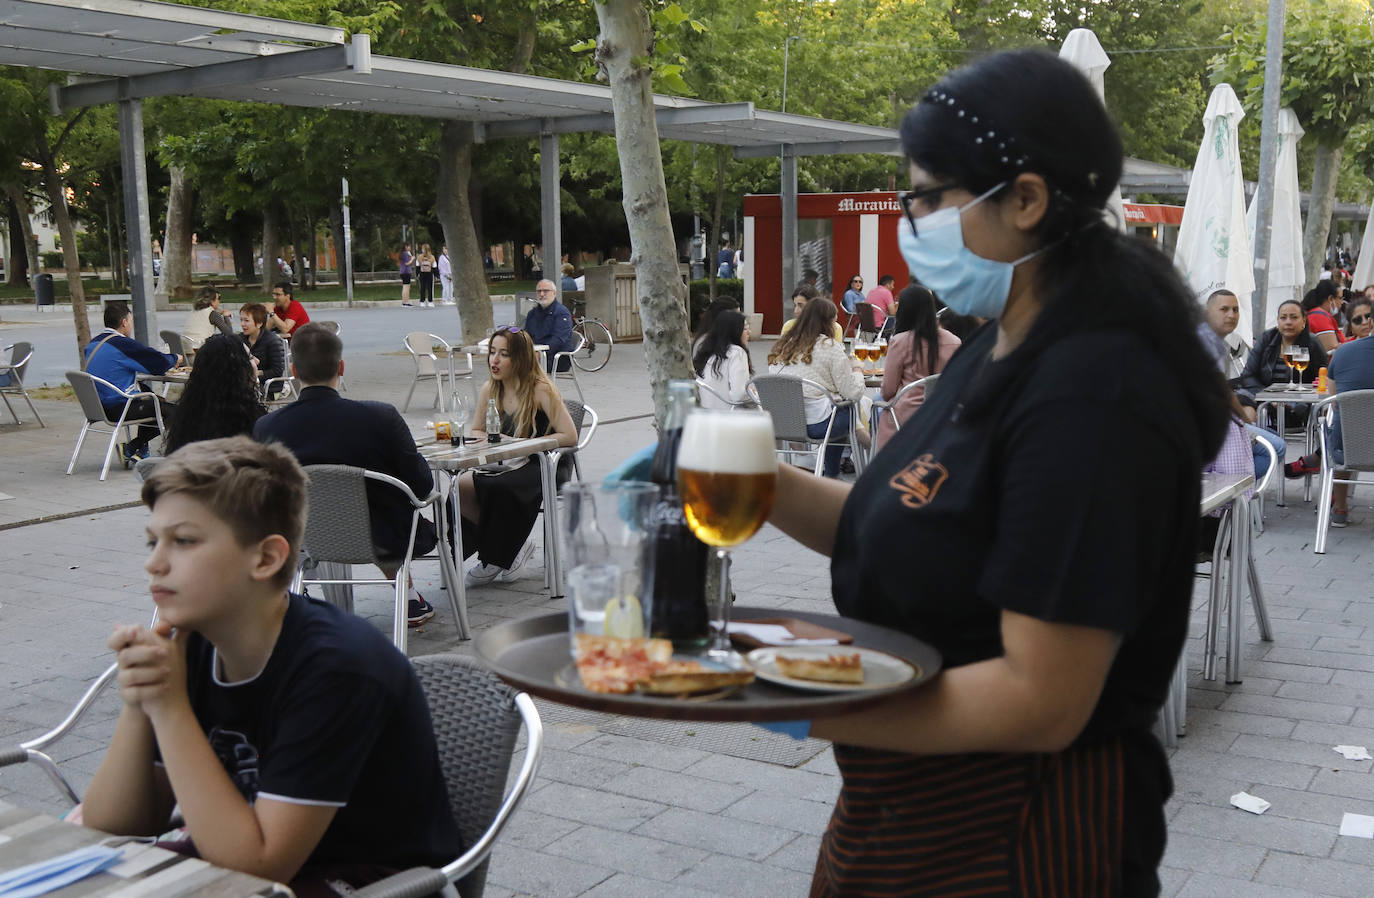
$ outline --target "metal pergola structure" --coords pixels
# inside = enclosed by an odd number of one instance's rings
[[[118,103],[136,335],[146,342],[157,332],[151,300],[152,264],[141,103],[144,98],[175,95],[472,121],[479,139],[539,137],[544,258],[561,259],[559,192],[559,134],[614,130],[610,86],[372,55],[368,35],[345,36],[343,29],[147,0],[0,0],[0,64],[59,70],[76,75],[67,86],[53,89],[53,113],[94,104]],[[660,138],[732,146],[737,157],[781,156],[783,209],[784,283],[797,280],[796,225],[797,158],[804,155],[858,153],[899,154],[898,134],[890,129],[755,109],[753,102],[720,104],[679,97],[654,95]]]

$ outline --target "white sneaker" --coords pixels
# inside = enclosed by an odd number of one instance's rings
[[[517,554],[509,569],[501,570],[497,577],[499,582],[507,582],[518,579],[518,573],[531,556],[534,547],[532,542],[526,541]]]
[[[465,577],[465,586],[470,587],[488,584],[496,580],[505,571],[497,566],[483,563],[479,563],[467,571]]]

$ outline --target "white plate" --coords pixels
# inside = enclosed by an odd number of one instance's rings
[[[859,692],[890,688],[910,680],[916,676],[916,670],[911,664],[892,655],[875,650],[850,646],[790,646],[786,647],[762,647],[749,652],[746,659],[754,666],[757,678],[771,682],[800,689],[823,692]],[[832,654],[850,654],[860,654],[864,672],[864,684],[846,684],[807,680],[790,677],[782,674],[774,660],[779,653],[791,658],[827,658]]]

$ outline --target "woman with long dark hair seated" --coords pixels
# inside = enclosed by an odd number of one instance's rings
[[[717,315],[725,311],[739,311],[740,306],[737,300],[729,296],[717,298],[708,305],[699,318],[696,329],[693,334],[693,348],[694,352],[711,328]]]
[[[533,456],[489,471],[467,472],[458,478],[464,555],[478,554],[478,564],[467,572],[466,583],[470,586],[513,579],[533,551],[528,539],[543,503],[540,465]],[[518,326],[497,329],[490,339],[488,360],[491,378],[480,390],[476,408],[479,425],[490,400],[495,399],[503,435],[519,438],[554,436],[563,448],[577,443],[577,430],[557,388],[539,364],[531,337]],[[569,477],[566,465],[557,474],[560,483]]]
[[[260,399],[260,392],[251,359],[240,341],[218,334],[207,339],[196,355],[195,362],[173,416],[164,445],[164,454],[170,454],[188,443],[241,435],[251,435],[254,423],[267,412]]]
[[[829,428],[830,445],[824,449],[823,476],[833,478],[838,477],[844,449],[843,440],[855,420],[853,405],[835,406],[830,395],[857,403],[863,393],[864,383],[861,363],[847,355],[843,345],[831,336],[838,311],[830,300],[820,297],[806,303],[794,327],[778,339],[768,356],[769,372],[807,379],[819,385],[825,393],[810,385],[803,386],[807,432],[812,439],[824,439]],[[860,431],[860,442],[867,442],[867,431]]]
[[[922,285],[909,285],[899,294],[894,336],[889,340],[881,387],[882,399],[890,402],[904,386],[927,376],[940,373],[961,344],[960,339],[939,325],[934,294]],[[902,425],[924,402],[925,388],[912,388],[892,410]],[[877,438],[879,449],[896,431],[891,414],[884,412],[878,423]]]
[[[702,340],[698,342],[693,358],[693,367],[697,376],[707,384],[709,391],[702,391],[699,402],[703,408],[729,408],[731,403],[739,403],[748,398],[747,386],[754,369],[747,348],[750,335],[746,317],[738,311],[725,310],[716,315],[713,325]]]
[[[817,860],[810,895],[1052,895],[1056,898],[1115,898],[1158,895],[1171,779],[1167,757],[1151,729],[1173,680],[1189,624],[1202,465],[1221,447],[1230,408],[1226,385],[1196,336],[1199,307],[1167,257],[1107,223],[1102,212],[1123,171],[1122,143],[1102,101],[1082,73],[1046,52],[996,52],[942,78],[905,117],[900,130],[911,178],[896,236],[910,273],[958,312],[996,320],[967,340],[942,373],[940,385],[853,484],[813,478],[780,464],[772,524],[830,559],[833,595],[840,614],[904,631],[939,648],[945,667],[927,684],[810,724],[810,735],[833,741],[842,788]]]

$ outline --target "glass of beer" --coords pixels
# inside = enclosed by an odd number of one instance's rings
[[[1281,352],[1284,363],[1289,367],[1290,373],[1290,379],[1289,384],[1279,389],[1294,390],[1293,384],[1295,368],[1293,357],[1298,348],[1294,345],[1281,347]]]
[[[1291,360],[1291,365],[1298,373],[1298,388],[1301,389],[1303,375],[1308,366],[1310,357],[1309,350],[1305,347],[1295,345],[1292,349]]]
[[[774,503],[777,467],[772,420],[768,413],[760,410],[723,411],[695,409],[687,417],[678,453],[677,478],[687,523],[698,539],[715,548],[719,588],[709,609],[712,640],[709,656],[732,664],[739,658],[730,646],[728,631],[730,602],[729,567],[729,548],[745,542],[767,521]]]

